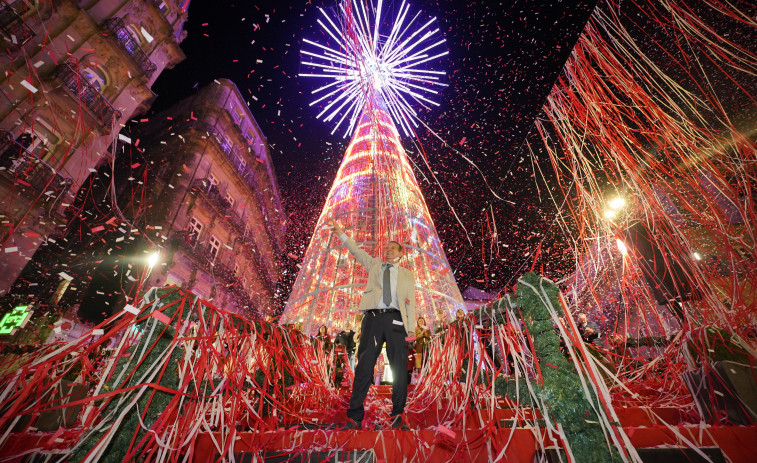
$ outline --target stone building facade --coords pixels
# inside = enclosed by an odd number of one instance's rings
[[[278,186],[267,142],[235,84],[227,79],[219,79],[153,118],[137,131],[146,158],[156,171],[157,179],[149,188],[149,205],[145,227],[155,231],[153,240],[163,245],[158,262],[143,287],[177,284],[189,289],[223,309],[251,316],[264,316],[273,308],[275,291],[280,273],[280,260],[284,249],[285,216],[282,209]]]
[[[63,213],[73,201],[74,195],[96,166],[113,156],[109,150],[126,120],[147,111],[156,97],[150,88],[163,70],[172,67],[185,58],[179,46],[185,35],[183,28],[187,15],[188,0],[3,0],[0,4],[0,176],[0,295],[5,294],[43,241],[49,236],[66,228],[67,220]]]

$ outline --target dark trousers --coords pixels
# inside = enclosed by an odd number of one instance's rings
[[[406,340],[407,334],[399,311],[395,312],[377,314],[367,313],[363,316],[360,340],[357,353],[357,363],[350,403],[350,407],[347,412],[348,417],[356,421],[362,421],[365,413],[364,402],[366,396],[373,381],[375,365],[382,348],[383,343],[386,342],[386,349],[393,380],[392,397],[393,409],[391,415],[398,415],[404,412],[407,396],[407,370],[409,346]]]

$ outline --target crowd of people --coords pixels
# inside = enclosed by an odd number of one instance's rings
[[[481,347],[481,354],[485,355],[494,369],[508,375],[515,374],[515,358],[523,353],[524,346],[517,334],[523,330],[522,322],[519,330],[511,323],[504,324],[504,343],[499,343],[492,336],[492,327],[484,324],[474,325],[462,309],[458,309],[455,318],[452,322],[438,322],[432,331],[422,316],[417,319],[414,336],[410,338],[407,371],[408,384],[413,384],[417,382],[424,364],[427,360],[429,347],[433,339],[439,338],[443,343],[450,329],[459,330],[465,337],[474,331]],[[326,325],[322,325],[313,339],[324,354],[324,358],[331,362],[336,362],[339,357],[345,357],[350,368],[354,370],[356,359],[355,353],[360,340],[360,330],[342,330],[332,338],[329,334]],[[577,318],[576,327],[581,338],[586,344],[594,344],[601,336],[601,330],[594,322],[590,321],[585,313],[580,313]],[[391,383],[391,372],[385,367],[388,364],[385,345],[379,354],[373,376],[374,385]],[[567,355],[567,350],[559,329],[555,324],[555,332],[560,338],[560,350]],[[564,329],[568,329],[568,325],[563,317],[559,319]]]

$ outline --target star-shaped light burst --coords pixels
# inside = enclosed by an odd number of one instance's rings
[[[331,81],[311,92],[316,98],[310,105],[323,105],[317,117],[327,122],[334,122],[333,134],[346,122],[345,137],[352,133],[364,106],[371,101],[382,103],[405,134],[411,136],[412,127],[417,127],[418,117],[410,102],[439,106],[433,99],[446,84],[440,82],[446,73],[426,68],[448,53],[434,17],[423,23],[419,12],[411,16],[409,4],[403,0],[395,17],[386,20],[392,24],[388,33],[381,33],[382,0],[374,6],[365,6],[365,0],[344,0],[335,11],[334,18],[323,9],[319,9],[322,16],[318,22],[328,36],[338,44],[334,47],[303,39],[308,49],[302,48],[303,64],[310,71],[299,76],[323,78]]]

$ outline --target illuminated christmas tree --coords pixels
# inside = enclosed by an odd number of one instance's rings
[[[425,317],[428,322],[451,318],[463,302],[429,212],[401,143],[395,120],[407,135],[417,123],[417,115],[407,100],[436,104],[428,98],[437,92],[443,72],[426,69],[421,66],[447,53],[436,51],[445,41],[438,39],[439,29],[433,29],[434,19],[416,27],[417,16],[408,15],[408,7],[404,2],[388,34],[380,34],[381,2],[373,9],[364,9],[362,4],[345,1],[335,19],[321,10],[327,22],[319,22],[333,39],[340,38],[338,49],[305,40],[315,51],[303,50],[303,55],[309,57],[303,64],[314,68],[317,72],[300,75],[331,79],[330,83],[315,90],[314,94],[328,92],[313,103],[327,102],[319,115],[326,121],[338,119],[334,131],[345,121],[348,133],[354,133],[315,229],[282,318],[282,323],[302,323],[304,332],[311,333],[324,324],[332,331],[357,327],[358,306],[368,275],[326,225],[332,219],[340,223],[348,235],[372,256],[383,256],[383,247],[391,240],[401,243],[406,248],[401,264],[415,273],[416,281],[417,315]]]

